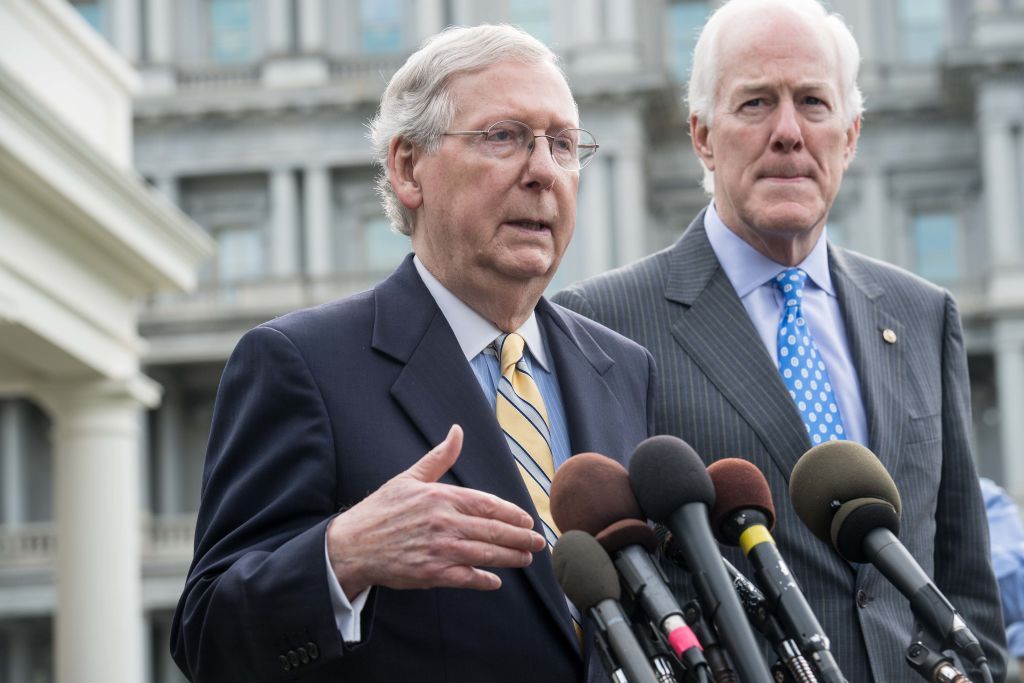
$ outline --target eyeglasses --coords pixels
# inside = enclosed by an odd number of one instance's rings
[[[527,125],[521,122],[512,120],[505,120],[494,123],[485,130],[469,131],[453,131],[442,133],[446,136],[467,135],[482,136],[480,148],[488,156],[500,159],[514,159],[525,160],[534,151],[536,138],[548,138],[551,157],[562,168],[569,171],[579,171],[591,161],[599,147],[593,135],[584,129],[574,128],[566,129],[553,136],[544,134],[538,135]]]

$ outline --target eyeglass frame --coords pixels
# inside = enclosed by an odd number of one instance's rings
[[[533,138],[532,143],[526,147],[528,151],[527,158],[532,154],[536,146],[536,139],[541,137],[549,139],[549,152],[554,162],[559,168],[571,172],[579,172],[592,161],[600,147],[596,141],[596,137],[588,130],[576,127],[566,128],[553,135],[543,134],[535,134],[530,126],[520,121],[512,119],[503,119],[493,123],[483,130],[461,131],[447,131],[440,134],[444,136],[488,135],[495,126],[504,123],[512,123],[517,124],[529,131]],[[560,136],[569,131],[580,131],[590,136],[596,142],[581,145],[577,143],[576,148],[584,147],[593,149],[593,153],[575,169],[566,168],[555,157],[553,142]],[[579,158],[578,151],[575,158]]]

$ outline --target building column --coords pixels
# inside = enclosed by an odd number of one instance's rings
[[[110,25],[111,31],[111,41],[121,56],[133,64],[138,64],[141,56],[140,14],[140,0],[110,0],[108,5],[112,20]]]
[[[289,0],[266,0],[266,17],[268,48],[270,57],[280,57],[291,53],[292,17]]]
[[[332,272],[333,251],[330,237],[331,203],[329,172],[326,167],[314,166],[305,169],[304,200],[303,206],[306,223],[306,261],[309,274],[313,280],[323,279]]]
[[[298,0],[298,27],[300,52],[307,54],[315,54],[324,51],[324,27],[326,23],[325,9],[323,0]]]
[[[298,189],[294,172],[291,168],[275,168],[271,175],[271,202],[270,269],[272,277],[287,278],[294,276],[297,272],[298,236],[299,227],[298,223],[297,202]]]
[[[150,64],[158,66],[168,66],[173,62],[172,33],[174,24],[171,0],[147,0],[146,30],[147,42],[147,60]]]
[[[154,403],[158,395],[151,382],[143,378],[132,385],[103,380],[55,386],[51,402],[54,410],[55,492],[58,546],[56,572],[58,610],[55,616],[54,656],[56,679],[59,683],[136,683],[147,678],[143,666],[143,620],[140,560],[141,515],[139,489],[139,413],[143,407],[141,399]]]
[[[573,238],[581,246],[580,272],[573,275],[567,282],[591,276],[606,271],[611,265],[611,247],[612,243],[610,201],[612,197],[610,171],[613,157],[609,156],[604,157],[598,156],[581,174],[581,194],[577,218],[577,230]]]
[[[9,681],[13,683],[31,680],[31,633],[18,622],[14,622],[13,627],[8,628],[1,634],[7,642],[7,659],[6,666],[1,673],[0,680]]]
[[[415,30],[416,40],[411,42],[417,45],[427,38],[441,31],[444,27],[444,0],[418,0],[415,4]]]
[[[1015,141],[1009,126],[1004,123],[1000,125],[981,125],[985,198],[992,249],[991,258],[995,271],[1020,264],[1020,218],[1018,214],[1020,183],[1016,161]]]
[[[613,255],[614,267],[638,260],[647,254],[646,245],[646,213],[644,169],[639,150],[632,149],[617,155],[612,185],[615,189],[616,202],[615,206],[614,225],[616,236],[617,253]]]
[[[997,321],[994,328],[997,397],[1000,414],[1000,437],[1002,465],[1005,479],[1004,486],[1015,498],[1024,499],[1024,458],[1022,452],[1024,441],[1024,325],[1006,321]]]
[[[0,523],[8,525],[16,525],[25,521],[25,505],[24,496],[28,483],[25,478],[24,405],[19,399],[0,400],[0,455],[3,459],[0,463],[0,486],[2,486],[2,499],[3,505]]]
[[[887,233],[892,222],[888,206],[887,189],[885,174],[881,169],[872,167],[866,169],[861,178],[861,208],[862,214],[859,218],[854,216],[843,217],[846,224],[846,239],[849,246],[876,258],[883,258],[886,254]]]
[[[154,517],[178,515],[183,512],[182,496],[183,462],[181,455],[181,434],[183,430],[181,414],[181,394],[176,386],[169,384],[165,386],[163,399],[157,413],[157,460],[156,467],[159,478],[158,499],[153,507]]]

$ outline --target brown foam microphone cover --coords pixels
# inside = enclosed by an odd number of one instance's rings
[[[766,516],[769,531],[774,527],[775,511],[769,486],[762,472],[754,465],[748,461],[737,458],[725,458],[708,465],[707,470],[715,489],[715,502],[709,514],[713,532],[720,542],[724,542],[720,535],[723,522],[734,513],[743,510],[757,509]]]
[[[621,464],[605,456],[593,453],[581,453],[570,458],[558,469],[552,482],[550,500],[552,517],[561,532],[572,530],[582,530],[595,536],[614,523],[627,518],[645,520],[630,486],[628,472]]]

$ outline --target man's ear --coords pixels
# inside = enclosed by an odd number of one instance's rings
[[[847,138],[844,153],[844,170],[847,170],[855,155],[861,127],[861,117],[858,116],[850,126],[846,133]]]
[[[706,124],[699,121],[697,115],[690,115],[690,129],[691,141],[695,152],[708,170],[715,171],[713,152],[713,146],[710,139],[710,129]]]
[[[387,169],[389,181],[396,196],[403,205],[410,210],[414,211],[422,205],[423,201],[422,189],[416,177],[416,164],[420,156],[420,148],[403,138],[395,138],[390,141],[388,152]]]

